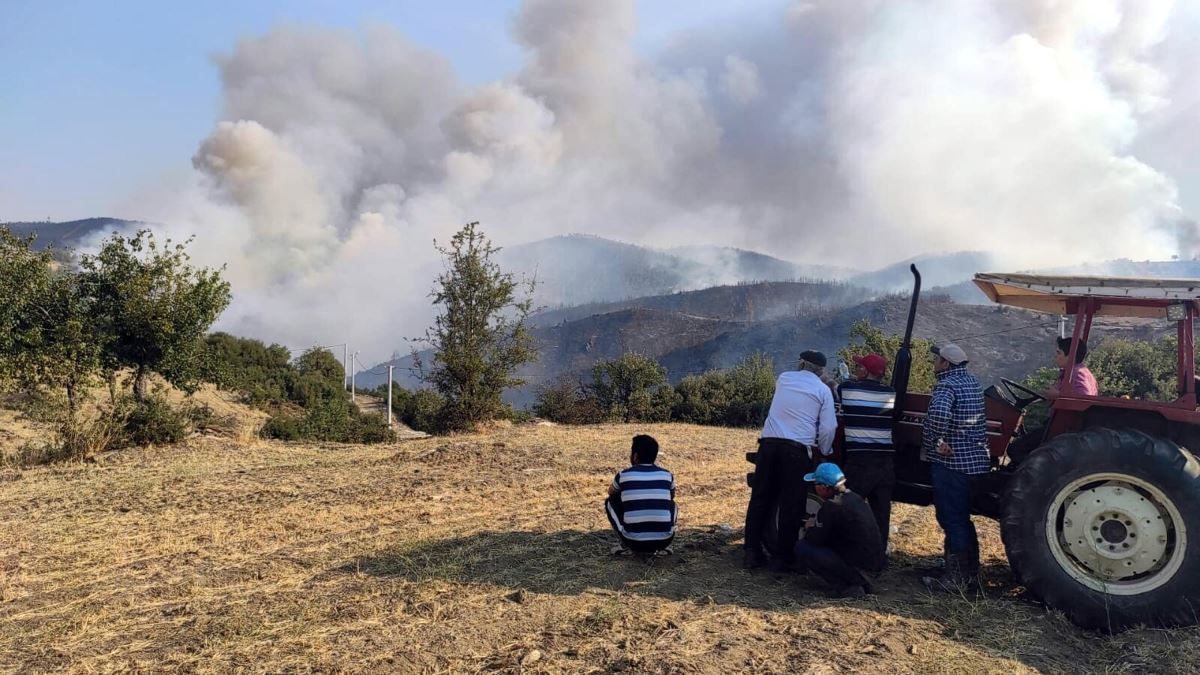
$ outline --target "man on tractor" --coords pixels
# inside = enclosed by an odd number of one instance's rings
[[[1075,356],[1075,367],[1069,381],[1065,381],[1070,370],[1070,355],[1073,339],[1069,337],[1059,337],[1057,341],[1056,352],[1054,358],[1055,365],[1059,368],[1059,376],[1055,383],[1042,392],[1042,396],[1051,403],[1064,394],[1093,397],[1098,395],[1098,385],[1094,376],[1084,363],[1088,350],[1086,342],[1081,341]],[[1007,452],[1010,461],[1016,464],[1021,462],[1033,451],[1041,445],[1045,437],[1046,428],[1043,424],[1026,429],[1023,435],[1019,436],[1010,443]]]
[[[944,532],[945,566],[941,576],[926,576],[921,580],[930,590],[959,592],[976,584],[979,566],[979,546],[977,532],[971,519],[970,502],[971,487],[976,478],[990,471],[990,460],[987,446],[985,402],[980,382],[967,370],[968,359],[964,351],[954,343],[933,347],[937,383],[930,399],[922,431],[922,452],[929,460],[936,517]]]

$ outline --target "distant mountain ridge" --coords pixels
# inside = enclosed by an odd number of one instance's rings
[[[95,217],[79,220],[58,222],[44,221],[24,221],[0,223],[18,236],[37,235],[33,247],[39,250],[51,247],[58,249],[75,248],[82,242],[98,234],[105,234],[143,224],[139,221],[108,217]]]

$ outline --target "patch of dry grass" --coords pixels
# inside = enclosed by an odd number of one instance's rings
[[[989,594],[986,599],[935,597],[922,590],[912,569],[937,553],[941,542],[930,510],[898,506],[897,566],[882,577],[879,595],[854,601],[828,601],[815,581],[740,570],[740,526],[747,496],[743,452],[753,448],[754,432],[677,425],[515,428],[478,435],[428,439],[390,446],[291,445],[198,438],[183,448],[133,451],[104,456],[98,463],[29,469],[0,484],[0,670],[85,672],[127,670],[239,671],[476,671],[493,669],[535,672],[1024,672],[1194,672],[1200,660],[1200,631],[1136,631],[1112,638],[1086,633],[1021,597],[1011,581],[994,524],[981,522]],[[629,437],[643,431],[656,435],[664,447],[662,462],[678,475],[682,530],[671,558],[644,561],[608,557],[611,540],[600,506],[608,479],[626,460]]]

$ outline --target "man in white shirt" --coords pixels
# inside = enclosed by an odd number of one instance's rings
[[[832,391],[821,378],[827,361],[822,352],[805,351],[800,356],[797,370],[785,372],[779,376],[767,419],[760,437],[752,490],[746,517],[743,567],[751,569],[764,565],[763,534],[769,522],[778,515],[778,539],[774,567],[782,570],[791,566],[794,548],[806,507],[807,487],[803,477],[812,469],[817,451],[824,456],[830,455],[837,427],[836,411]]]

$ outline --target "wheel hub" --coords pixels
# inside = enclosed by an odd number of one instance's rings
[[[1150,572],[1165,562],[1169,539],[1168,527],[1158,506],[1137,490],[1114,480],[1075,493],[1068,499],[1063,512],[1061,540],[1071,557],[1091,574],[1108,581],[1117,582]]]

